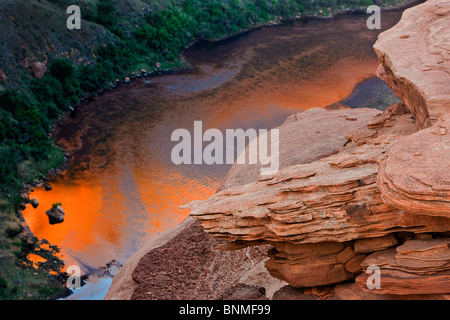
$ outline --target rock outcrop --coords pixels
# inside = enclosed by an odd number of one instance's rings
[[[405,103],[416,118],[418,127],[422,129],[430,126],[435,120],[449,111],[450,92],[444,88],[450,88],[450,2],[446,0],[430,0],[418,6],[405,10],[401,20],[397,25],[380,35],[374,47],[381,63],[378,72],[379,77],[384,80]]]
[[[384,201],[400,209],[416,213],[439,216],[449,216],[450,208],[450,112],[438,119],[434,126],[405,137],[401,139],[390,148],[387,158],[381,163],[378,184]]]
[[[275,248],[269,252],[270,259],[266,264],[266,266],[272,276],[283,280],[295,287],[310,287],[338,283],[354,278],[352,271],[358,272],[359,264],[356,270],[351,262],[353,258],[357,257],[351,247],[346,247],[343,243],[333,242],[325,242],[314,244],[297,245],[286,242],[275,245]]]
[[[366,258],[361,264],[364,270],[371,266],[378,266],[380,269],[380,288],[372,291],[377,294],[392,294],[399,295],[422,294],[441,294],[450,293],[450,251],[449,247],[450,241],[449,237],[440,239],[424,240],[408,240],[402,245],[395,248],[385,250],[374,253]],[[371,291],[366,284],[370,274],[364,273],[356,278],[356,282],[365,291]]]
[[[331,113],[324,109],[320,108],[313,108],[303,112],[297,113],[291,116],[279,127],[279,147],[280,157],[279,169],[298,164],[309,163],[334,154],[338,152],[347,142],[346,135],[364,125],[376,115],[380,112],[377,110],[364,108],[352,110],[338,110]],[[237,185],[243,185],[258,180],[260,172],[260,164],[234,164],[218,190],[222,190]],[[318,128],[317,123],[324,123],[326,126]],[[248,155],[248,145],[246,151]]]
[[[286,241],[297,244],[354,240],[364,238],[379,237],[398,231],[431,232],[442,232],[448,230],[450,220],[446,217],[437,217],[400,210],[384,202],[377,184],[378,164],[385,160],[388,150],[400,137],[394,127],[390,127],[389,134],[379,128],[371,128],[367,125],[366,129],[374,131],[372,139],[364,144],[350,143],[337,154],[309,163],[287,167],[271,177],[262,177],[260,181],[240,186],[231,187],[217,193],[205,201],[194,201],[188,205],[194,218],[201,220],[206,231],[214,236],[236,242],[228,245],[238,248],[242,241],[278,243]],[[383,118],[392,112],[397,112],[397,105],[384,112]],[[353,133],[348,136],[359,142],[358,136]],[[409,119],[409,114],[404,114],[396,117]],[[385,134],[379,137],[379,131]]]
[[[384,202],[377,181],[379,165],[384,161],[403,134],[415,131],[415,124],[408,111],[403,105],[399,104],[374,117],[367,125],[348,134],[349,142],[338,153],[313,162],[286,167],[273,176],[263,177],[258,181],[244,185],[235,185],[217,193],[207,200],[193,202],[188,205],[194,218],[201,220],[206,232],[218,238],[228,240],[227,249],[238,249],[249,245],[270,244],[275,246],[269,253],[270,260],[265,264],[272,275],[296,287],[307,287],[334,284],[355,278],[361,270],[360,265],[366,254],[396,245],[398,241],[392,234],[403,231],[420,233],[427,232],[444,232],[450,229],[450,220],[446,215],[434,216],[401,210]],[[329,111],[328,120],[335,111]]]

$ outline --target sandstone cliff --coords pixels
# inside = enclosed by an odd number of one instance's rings
[[[405,103],[415,116],[420,129],[427,127],[438,118],[449,111],[450,92],[446,89],[450,84],[449,71],[450,49],[450,3],[445,0],[432,0],[405,11],[401,20],[395,27],[383,33],[379,38],[374,48],[381,62],[378,72],[380,78],[384,80]]]

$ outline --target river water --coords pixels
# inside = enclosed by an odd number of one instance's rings
[[[29,197],[39,199],[40,205],[36,210],[29,206],[22,213],[31,230],[36,236],[62,248],[62,255],[67,265],[78,264],[84,272],[90,272],[114,259],[124,263],[145,241],[178,224],[190,213],[178,207],[196,199],[204,199],[213,194],[230,167],[229,165],[174,165],[169,157],[176,142],[171,142],[171,133],[179,127],[192,131],[194,120],[203,120],[203,129],[272,128],[281,124],[288,115],[313,107],[326,107],[350,97],[361,105],[380,100],[372,95],[387,93],[386,87],[374,78],[378,62],[372,46],[380,32],[393,26],[401,16],[401,11],[382,12],[382,30],[369,30],[366,26],[367,14],[344,14],[328,20],[308,19],[287,23],[283,26],[262,28],[219,43],[201,43],[185,52],[186,59],[195,69],[185,73],[151,78],[149,83],[139,79],[119,87],[80,107],[76,117],[67,120],[55,135],[55,142],[74,154],[67,171],[51,180],[52,191],[36,188]],[[111,283],[110,277],[92,277],[81,291],[76,292],[70,298],[102,299]],[[51,226],[45,213],[55,202],[61,202],[66,214],[65,222]],[[361,82],[362,93],[358,95],[353,89]]]

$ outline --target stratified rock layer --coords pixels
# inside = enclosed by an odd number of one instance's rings
[[[439,118],[433,127],[423,130],[399,140],[389,149],[387,158],[381,163],[378,183],[384,201],[400,209],[424,214],[450,217],[450,112]]]
[[[310,244],[296,245],[285,242],[276,245],[276,249],[269,252],[270,259],[266,264],[266,266],[272,276],[284,280],[293,286],[300,287],[318,286],[342,282],[346,280],[354,278],[353,274],[345,268],[345,264],[355,256],[344,253],[345,248],[344,244],[336,242],[327,242],[316,244]]]
[[[360,127],[365,125],[372,117],[380,113],[380,111],[373,109],[362,108],[353,110],[339,110],[331,112],[321,108],[313,108],[303,112],[290,116],[279,128],[279,157],[280,161],[279,166],[280,169],[297,164],[309,163],[331,155],[337,153],[345,144],[347,140],[346,135]],[[219,190],[233,186],[246,184],[258,180],[260,173],[260,164],[235,164],[230,170]],[[246,153],[249,147],[247,145]],[[317,125],[319,122],[321,126]]]
[[[356,278],[357,284],[365,291],[377,294],[394,294],[398,295],[421,294],[442,294],[450,292],[450,248],[449,250],[450,239],[444,239],[420,240],[411,240],[407,241],[402,245],[394,249],[389,249],[374,253],[366,258],[361,264],[364,270],[371,266],[376,266],[380,268],[380,288],[369,289],[367,282],[372,272],[362,274]]]
[[[450,101],[450,48],[450,2],[446,0],[429,0],[421,5],[405,10],[401,20],[396,26],[380,34],[374,48],[381,62],[378,72],[379,77],[383,79],[405,103],[416,118],[419,129],[430,126],[432,122],[449,111]]]
[[[217,193],[207,200],[193,202],[188,205],[194,218],[201,220],[206,232],[216,237],[230,241],[225,248],[236,249],[251,245],[269,243],[275,247],[269,254],[270,260],[265,264],[271,275],[297,287],[318,286],[337,283],[354,278],[361,271],[360,264],[366,258],[365,254],[397,245],[397,240],[392,234],[396,232],[405,231],[419,233],[449,231],[450,220],[446,215],[435,216],[402,210],[384,202],[377,182],[379,164],[383,162],[390,150],[404,134],[414,132],[415,122],[401,103],[370,119],[367,125],[349,133],[347,145],[336,154],[310,163],[289,166],[270,176],[263,176],[256,182],[230,187]]]
[[[406,212],[393,207],[383,202],[376,180],[378,171],[378,163],[384,159],[389,146],[397,141],[400,136],[393,134],[377,137],[360,146],[353,144],[342,149],[340,153],[311,163],[287,167],[271,177],[264,177],[259,181],[241,186],[235,186],[217,193],[205,201],[194,201],[187,206],[192,209],[191,216],[201,220],[207,232],[217,237],[234,241],[262,241],[274,243],[287,241],[298,244],[336,241],[340,242],[358,239],[383,236],[393,232],[405,230],[418,232],[447,231],[450,226],[450,220],[445,217],[434,217]]]
[[[394,235],[390,234],[389,235],[382,237],[376,238],[362,239],[356,240],[354,244],[354,248],[356,253],[365,253],[377,251],[385,249],[393,246],[397,244],[398,242]]]

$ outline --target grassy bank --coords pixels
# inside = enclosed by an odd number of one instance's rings
[[[72,1],[30,0],[28,4],[30,15],[26,26],[17,22],[21,14],[11,11],[8,17],[9,29],[0,30],[11,35],[2,42],[2,60],[0,68],[0,138],[0,299],[42,299],[56,294],[62,286],[62,279],[49,274],[49,270],[58,270],[62,263],[51,255],[54,248],[47,249],[24,232],[17,206],[23,199],[21,195],[25,185],[44,177],[50,169],[58,167],[63,163],[63,151],[53,145],[50,135],[52,125],[78,103],[80,99],[132,73],[177,69],[184,66],[181,53],[186,47],[200,39],[218,39],[272,21],[304,15],[328,16],[347,9],[354,9],[374,4],[388,6],[404,2],[399,0],[386,1],[366,0],[229,0],[225,1],[203,0],[174,0],[170,1],[148,0],[112,0]],[[89,39],[89,46],[75,36],[73,41],[65,28],[65,9],[69,3],[81,5],[83,19],[82,30]],[[40,61],[46,66],[45,74],[35,78],[24,61]],[[48,263],[36,268],[26,258],[30,252],[42,256]],[[19,10],[12,1],[0,0],[5,10]],[[15,42],[13,37],[22,38],[24,30],[30,30],[26,43]],[[62,20],[62,28],[53,26],[54,15]],[[79,31],[70,31],[74,36]]]

